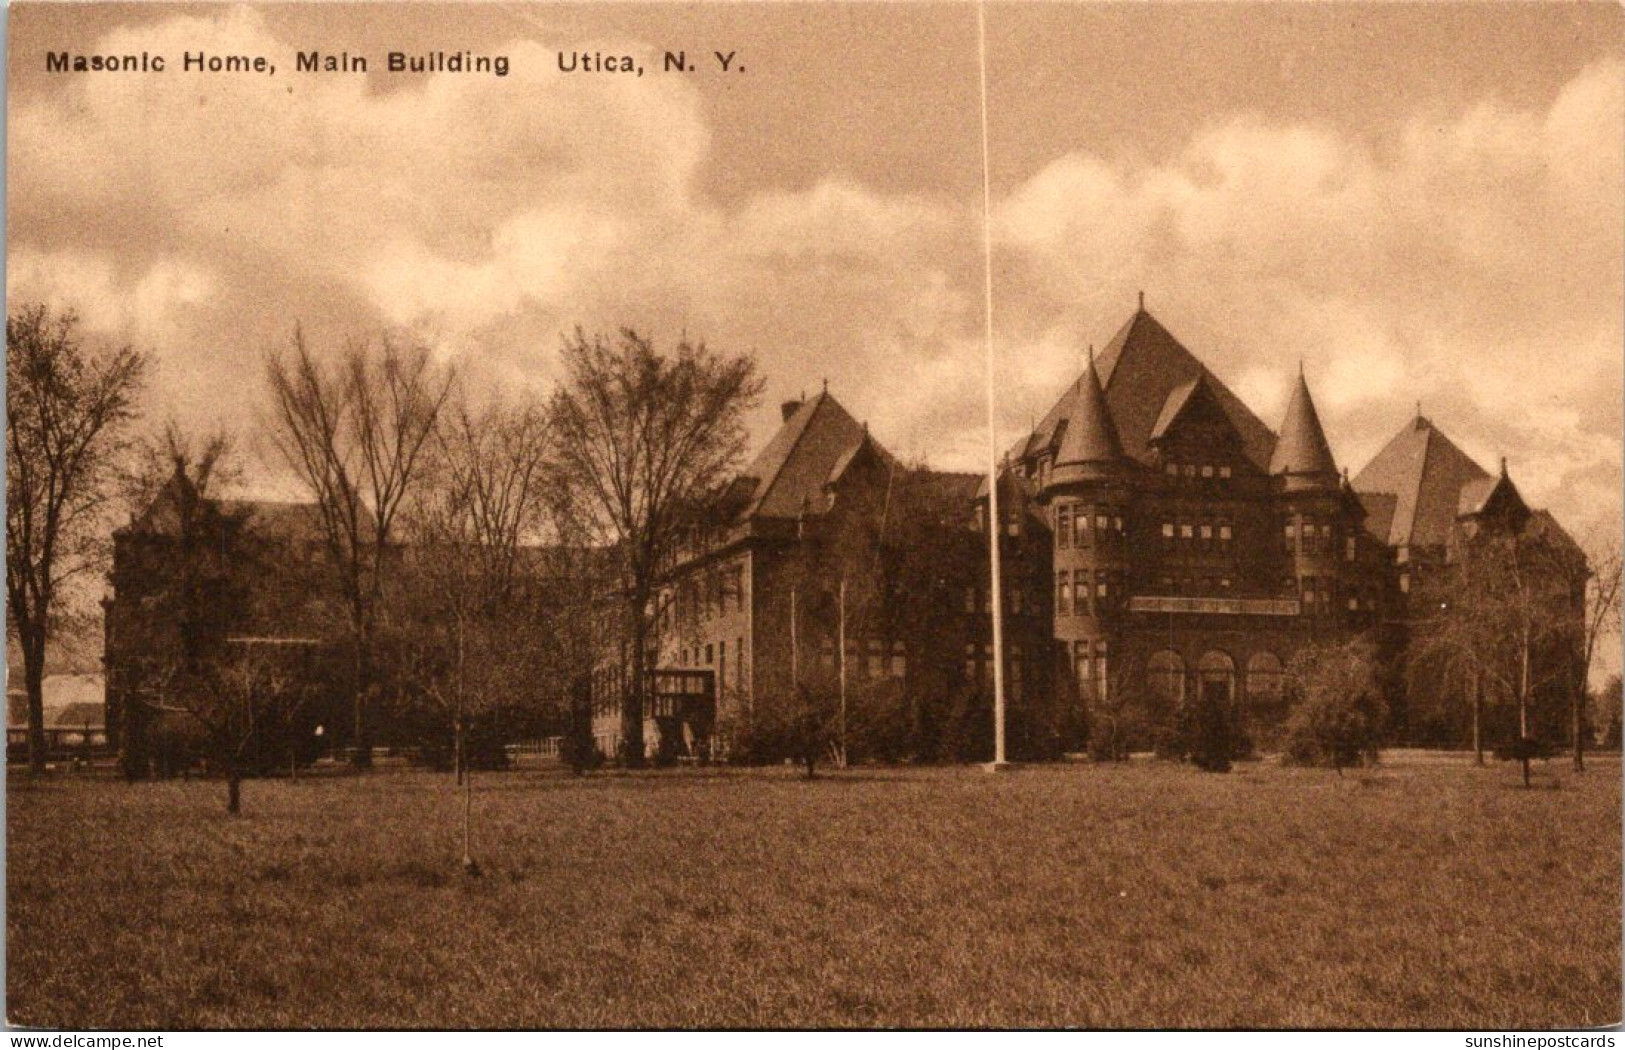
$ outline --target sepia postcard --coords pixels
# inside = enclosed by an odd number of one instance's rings
[[[1455,1032],[1450,1044],[1611,1047],[1621,1018],[1621,556],[1625,367],[1625,14],[1617,3],[23,3],[8,9],[6,82],[7,532],[6,1022],[69,1046],[157,1047],[193,1031],[601,1031],[1084,1029],[1118,1034],[1291,1030]]]

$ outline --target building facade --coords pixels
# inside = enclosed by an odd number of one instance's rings
[[[1305,645],[1367,637],[1377,646],[1398,734],[1407,733],[1407,664],[1420,574],[1450,572],[1452,548],[1493,501],[1522,508],[1508,520],[1534,520],[1572,547],[1550,515],[1527,509],[1508,475],[1487,473],[1419,414],[1353,479],[1335,457],[1301,369],[1285,412],[1272,430],[1142,305],[1028,434],[1007,453],[999,480],[1008,686],[1012,751],[1032,757],[1073,750],[1132,705],[1142,729],[1126,746],[1147,746],[1196,701],[1222,706],[1252,741],[1265,744],[1286,715],[1288,664]],[[782,426],[730,490],[716,519],[675,561],[657,620],[657,665],[665,670],[704,669],[714,674],[717,738],[697,743],[715,753],[729,730],[803,690],[844,677],[846,691],[894,678],[909,699],[918,741],[951,734],[956,715],[990,719],[991,643],[986,483],[976,476],[905,469],[827,391],[783,406]],[[922,630],[922,604],[893,603],[889,611],[853,617],[851,561],[828,557],[856,519],[869,521],[867,550],[883,551],[884,572],[910,573],[908,550],[922,545],[941,621]],[[605,691],[594,722],[599,745],[614,754],[620,710]],[[898,476],[935,489],[936,502],[898,493]],[[663,729],[650,720],[646,736],[652,753]],[[866,581],[868,591],[898,586],[895,578]],[[679,750],[695,751],[695,735],[687,730]]]

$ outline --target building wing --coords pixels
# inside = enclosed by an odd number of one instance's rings
[[[1362,494],[1388,494],[1394,498],[1394,508],[1384,540],[1392,547],[1443,547],[1448,541],[1466,491],[1468,500],[1493,480],[1492,476],[1457,447],[1427,419],[1419,415],[1389,441],[1352,481],[1356,491]]]

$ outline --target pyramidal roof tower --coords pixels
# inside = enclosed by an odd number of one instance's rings
[[[1336,489],[1339,475],[1300,365],[1298,381],[1290,401],[1270,460],[1269,471],[1272,475],[1285,475],[1290,488],[1319,488]]]
[[[1075,388],[1066,412],[1066,424],[1056,456],[1050,482],[1054,484],[1088,480],[1117,473],[1124,466],[1125,458],[1120,438],[1106,400],[1092,352],[1087,368]]]

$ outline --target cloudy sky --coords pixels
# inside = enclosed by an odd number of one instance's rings
[[[256,6],[16,6],[11,9],[8,215],[10,296],[74,305],[97,336],[137,342],[159,357],[158,410],[197,425],[253,420],[264,351],[285,344],[296,321],[322,347],[392,327],[418,333],[483,383],[544,389],[553,381],[560,331],[633,325],[667,342],[684,333],[758,355],[770,386],[758,418],[764,439],[782,399],[828,384],[895,451],[974,470],[985,455],[981,327],[981,168],[974,8],[958,5]],[[1523,490],[1579,532],[1618,525],[1621,487],[1623,18],[1617,5],[1146,6],[991,5],[987,22],[1001,446],[1046,407],[1145,291],[1149,308],[1273,425],[1301,359],[1340,462],[1356,470],[1421,407],[1486,467],[1505,453]],[[510,57],[511,75],[389,75],[387,51],[467,50]],[[49,74],[46,51],[165,54],[166,74]],[[184,74],[183,51],[269,56],[275,76]],[[559,72],[558,50],[634,55],[646,76]],[[296,74],[295,50],[366,54],[367,76]],[[659,54],[683,48],[700,69],[661,75]],[[733,71],[718,72],[710,51],[735,52]]]

